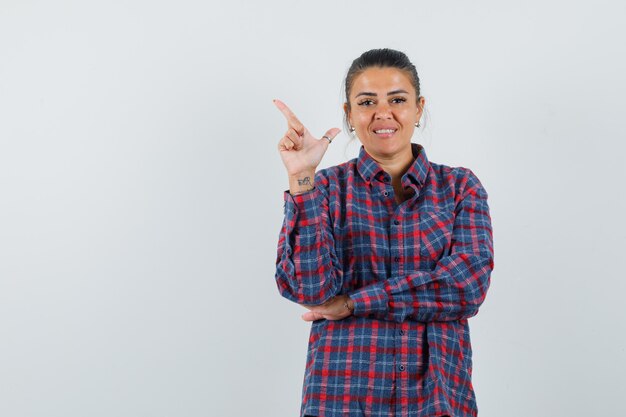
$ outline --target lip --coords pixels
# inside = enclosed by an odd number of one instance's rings
[[[381,138],[389,138],[393,136],[394,136],[398,129],[396,127],[388,126],[378,126],[374,128],[373,127],[372,132],[376,137]],[[375,132],[379,130],[393,130],[393,132],[379,133]]]

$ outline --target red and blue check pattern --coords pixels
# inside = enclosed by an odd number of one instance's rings
[[[278,242],[276,281],[281,295],[300,304],[321,304],[336,295],[349,294],[354,301],[354,314],[342,320],[319,320],[312,322],[302,396],[301,415],[332,417],[447,416],[477,416],[477,407],[471,379],[472,359],[468,319],[476,314],[485,299],[494,265],[492,230],[486,191],[471,169],[430,163],[422,145],[411,144],[416,160],[402,178],[402,184],[412,195],[401,204],[396,203],[390,176],[361,148],[358,158],[316,172],[314,190],[295,196],[285,190],[285,216]]]

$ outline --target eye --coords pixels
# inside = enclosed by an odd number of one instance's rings
[[[396,97],[392,99],[392,103],[397,103],[395,104],[406,102],[406,99],[402,97]]]
[[[369,99],[366,99],[358,103],[359,106],[368,106],[374,103],[373,100]]]

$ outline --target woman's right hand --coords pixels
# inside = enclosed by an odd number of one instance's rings
[[[283,162],[290,177],[298,176],[303,173],[314,173],[327,149],[330,141],[323,137],[319,139],[312,136],[309,131],[305,128],[292,111],[281,101],[276,99],[274,103],[283,114],[287,120],[288,128],[286,132],[279,142],[278,147]],[[326,132],[325,136],[332,140],[341,130],[337,128],[332,128]]]

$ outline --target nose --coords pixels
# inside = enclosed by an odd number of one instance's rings
[[[385,101],[383,101],[376,107],[375,118],[376,119],[390,119],[392,118],[392,114],[390,105]]]

